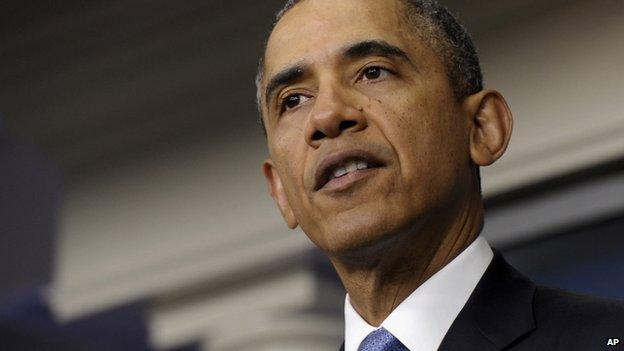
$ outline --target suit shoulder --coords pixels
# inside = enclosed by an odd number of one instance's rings
[[[539,286],[536,289],[534,299],[534,309],[536,321],[539,324],[551,323],[560,327],[565,327],[569,330],[580,329],[586,330],[591,329],[603,331],[614,328],[619,327],[620,331],[624,324],[624,300],[601,298],[583,294],[575,293],[558,289]]]

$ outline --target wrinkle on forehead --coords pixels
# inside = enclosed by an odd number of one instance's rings
[[[404,39],[409,32],[405,27],[401,12],[401,2],[396,0],[305,0],[296,5],[284,15],[275,27],[268,40],[265,58],[265,77],[275,74],[279,70],[302,60],[319,61],[326,60],[343,47],[346,43],[376,37],[384,37],[393,36],[399,39]],[[315,57],[310,57],[310,48],[322,48],[322,51],[314,51]]]

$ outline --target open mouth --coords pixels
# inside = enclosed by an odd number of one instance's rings
[[[315,191],[322,189],[326,185],[335,179],[346,177],[351,174],[361,172],[375,168],[385,167],[384,163],[369,153],[361,151],[351,151],[330,156],[325,159],[318,168],[316,174],[316,180]]]

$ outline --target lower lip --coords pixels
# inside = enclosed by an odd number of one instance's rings
[[[356,183],[362,180],[371,176],[375,173],[378,172],[380,168],[366,168],[368,169],[357,170],[340,177],[331,179],[319,190],[325,192],[338,192],[343,191],[348,189]]]

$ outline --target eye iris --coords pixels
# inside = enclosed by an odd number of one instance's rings
[[[293,108],[297,106],[299,104],[300,100],[300,96],[298,95],[292,95],[287,98],[285,104],[287,108]]]
[[[373,68],[368,68],[365,73],[365,77],[368,79],[376,79],[380,77],[381,71],[380,69],[376,67],[371,67]]]

